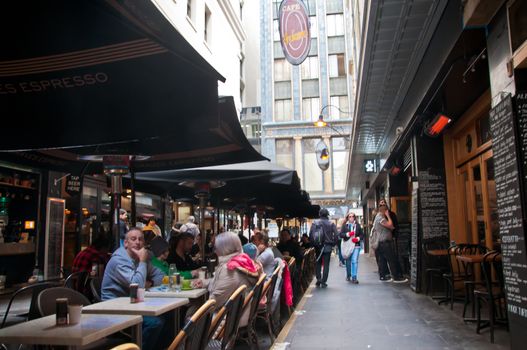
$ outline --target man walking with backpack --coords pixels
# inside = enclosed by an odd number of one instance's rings
[[[338,239],[338,232],[335,224],[329,220],[329,213],[327,209],[322,208],[319,213],[319,219],[315,220],[311,226],[309,236],[310,239],[315,248],[316,256],[316,280],[317,278],[316,286],[319,287],[326,288],[329,271],[331,252]]]

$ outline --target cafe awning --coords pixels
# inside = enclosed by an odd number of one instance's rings
[[[0,139],[0,151],[11,153],[6,156],[24,159],[32,164],[56,168],[74,168],[83,169],[87,161],[99,160],[101,155],[135,155],[138,160],[132,166],[137,170],[156,170],[260,160],[264,158],[251,147],[240,128],[232,97],[217,98],[217,81],[225,79],[209,65],[172,26],[151,1],[122,1],[86,0],[62,1],[41,1],[30,4],[13,1],[2,3],[0,14],[2,49],[0,53],[0,106],[3,135]],[[85,173],[100,172],[100,164],[91,163]],[[23,23],[14,30],[13,23]]]

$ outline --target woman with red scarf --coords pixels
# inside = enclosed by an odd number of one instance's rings
[[[342,238],[343,242],[342,244],[348,244],[348,241],[351,240],[352,247],[352,251],[350,255],[345,259],[346,271],[346,280],[350,281],[354,284],[359,284],[357,277],[358,271],[358,261],[361,249],[361,245],[364,238],[364,234],[362,229],[360,225],[356,220],[355,214],[353,212],[349,212],[347,216],[347,221],[342,225],[340,233],[340,238]]]

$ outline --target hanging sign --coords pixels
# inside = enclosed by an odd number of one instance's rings
[[[79,175],[71,175],[71,174],[66,177],[66,186],[65,191],[71,196],[79,195],[81,191],[82,186],[81,183],[81,179]]]
[[[364,160],[364,172],[367,173],[375,173],[377,170],[376,160],[374,159],[368,159]]]
[[[310,32],[310,23],[308,13],[303,1],[299,0],[283,0],[280,5],[279,10],[279,26],[280,40],[283,51],[286,58],[292,65],[300,65],[306,58],[310,50],[311,39]]]

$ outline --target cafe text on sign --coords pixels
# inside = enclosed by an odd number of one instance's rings
[[[300,65],[306,58],[310,50],[311,37],[310,34],[310,22],[306,7],[301,0],[283,0],[279,9],[279,24],[280,40],[283,51],[286,58],[292,65]]]

